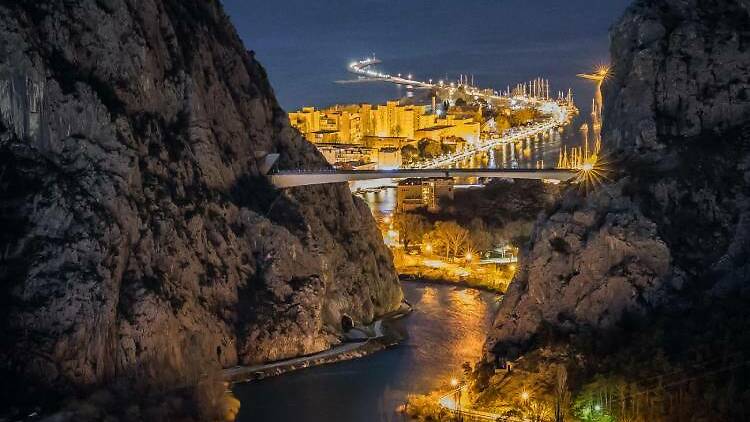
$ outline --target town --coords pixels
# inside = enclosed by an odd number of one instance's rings
[[[372,57],[350,64],[349,71],[366,80],[374,79],[406,86],[410,95],[381,104],[358,104],[336,105],[320,109],[309,106],[289,113],[289,121],[309,142],[313,143],[335,170],[370,171],[376,170],[492,167],[579,168],[586,162],[593,163],[600,147],[598,140],[590,149],[587,129],[582,129],[583,141],[580,147],[560,148],[556,160],[533,159],[531,147],[546,148],[539,142],[557,144],[560,132],[568,126],[578,110],[574,103],[572,90],[559,91],[554,99],[550,97],[550,82],[542,77],[507,88],[503,91],[476,87],[471,77],[460,74],[456,81],[415,81],[411,76],[392,76],[369,69],[382,61]],[[350,182],[352,189],[374,208],[378,207],[376,198],[393,195],[394,207],[389,210],[373,210],[385,242],[391,248],[397,270],[402,277],[451,281],[501,292],[505,290],[515,271],[518,246],[528,236],[534,214],[542,209],[555,187],[521,182],[511,185],[502,181],[479,177],[436,177],[385,179],[366,184]],[[504,207],[501,198],[516,197],[526,205],[526,217],[516,221],[499,221],[481,213],[463,212],[474,215],[470,218],[461,217],[462,209],[483,200],[496,201],[495,212]],[[500,151],[505,155],[506,147],[510,154],[500,163],[490,162],[490,156]],[[488,184],[492,185],[481,192],[470,189]]]

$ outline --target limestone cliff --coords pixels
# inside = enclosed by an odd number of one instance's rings
[[[539,220],[520,269],[501,307],[487,346],[489,358],[516,356],[538,343],[549,332],[572,334],[611,328],[626,314],[648,315],[664,306],[671,308],[690,307],[686,292],[706,291],[718,295],[744,288],[750,278],[750,199],[750,3],[744,0],[637,0],[611,30],[612,78],[604,83],[604,117],[603,140],[610,164],[610,182],[587,195],[572,187],[555,212]]]
[[[338,342],[344,313],[361,324],[397,307],[402,297],[390,255],[364,202],[353,197],[345,184],[276,191],[261,176],[255,159],[267,153],[280,152],[280,167],[324,167],[325,160],[291,128],[272,91],[263,69],[244,47],[217,0],[88,0],[0,1],[0,311],[0,358],[4,373],[20,374],[48,385],[85,385],[136,372],[145,361],[169,359],[176,368],[187,365],[186,353],[228,366],[273,360],[318,351]]]

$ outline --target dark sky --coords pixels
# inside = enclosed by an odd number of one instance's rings
[[[575,73],[587,70],[599,63],[608,61],[608,29],[622,13],[630,0],[319,0],[249,0],[225,0],[224,4],[247,48],[254,50],[267,71],[282,106],[290,110],[305,105],[321,106],[344,102],[377,102],[404,94],[392,87],[381,84],[335,84],[335,80],[350,79],[345,66],[352,60],[374,53],[385,62],[379,68],[388,73],[412,73],[421,78],[455,78],[459,73],[474,74],[479,85],[496,89],[538,76],[549,77],[554,90],[573,87],[580,105],[585,106],[592,93],[587,84],[575,78]]]

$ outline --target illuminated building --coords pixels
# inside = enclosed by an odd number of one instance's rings
[[[437,212],[440,208],[440,202],[442,198],[453,199],[453,195],[454,183],[453,178],[447,177],[423,178],[414,178],[404,179],[398,183],[397,196],[397,212],[405,212],[421,208],[425,208],[431,212]]]
[[[312,107],[305,107],[301,111],[289,113],[290,124],[301,132],[308,141],[315,143],[338,143],[357,144],[361,143],[363,135],[363,127],[361,113],[336,108],[325,110],[316,110]]]
[[[415,139],[422,139],[426,138],[438,141],[445,138],[454,137],[462,138],[468,142],[475,143],[479,141],[481,129],[481,123],[477,122],[472,118],[457,118],[450,114],[443,119],[437,119],[434,126],[425,127],[420,129],[415,132]]]
[[[351,144],[361,144],[365,137],[419,139],[426,137],[440,141],[439,133],[441,137],[461,137],[472,143],[478,140],[482,121],[476,121],[477,111],[451,113],[443,118],[439,118],[434,114],[429,113],[430,106],[420,105],[400,105],[398,101],[389,101],[384,105],[373,106],[368,104],[344,106],[337,106],[322,110],[317,110],[312,107],[305,107],[299,111],[289,113],[290,124],[296,128],[311,142],[337,142]],[[321,136],[321,131],[326,131],[327,136]],[[335,135],[327,134],[335,131]],[[426,133],[430,136],[422,136]]]
[[[299,130],[307,140],[317,145],[326,144],[342,144],[348,146],[357,145],[373,149],[377,151],[403,148],[407,144],[416,145],[418,141],[425,138],[448,143],[456,151],[463,150],[467,142],[474,143],[479,141],[482,123],[481,108],[459,108],[442,117],[432,113],[431,105],[402,105],[397,101],[389,101],[385,104],[373,106],[369,104],[337,106],[317,111],[314,107],[305,107],[298,111],[289,113],[290,124]],[[393,151],[387,151],[382,154],[375,154],[374,159],[377,164],[382,159],[386,161],[379,168],[391,168],[402,160],[399,151],[398,158]],[[342,161],[333,158],[328,161],[333,163]],[[328,151],[329,156],[334,153]]]
[[[402,166],[402,156],[400,148],[383,148],[378,150],[377,151],[377,157],[376,166],[378,170],[384,170],[397,169]]]
[[[330,164],[340,168],[346,162],[346,167],[359,168],[368,164],[372,164],[373,170],[378,158],[378,150],[357,145],[345,144],[340,144],[336,143],[330,144],[322,143],[324,144],[317,144],[318,149]]]
[[[402,148],[408,144],[415,144],[417,141],[403,137],[385,137],[371,136],[367,136],[363,138],[363,145],[372,148],[380,149],[385,148]]]

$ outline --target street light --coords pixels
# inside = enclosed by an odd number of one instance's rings
[[[431,253],[433,249],[432,250],[432,245],[429,243],[428,242],[425,246],[425,250],[427,253]]]
[[[450,382],[451,386],[455,388],[456,388],[455,393],[456,396],[454,402],[454,410],[458,411],[460,420],[464,420],[460,410],[461,392],[461,384],[459,380],[455,378],[452,378]]]
[[[523,402],[527,402],[529,400],[530,396],[530,395],[527,391],[523,390],[521,394],[521,398]]]
[[[473,254],[469,251],[465,253],[465,258],[467,262],[471,262],[473,258]]]

